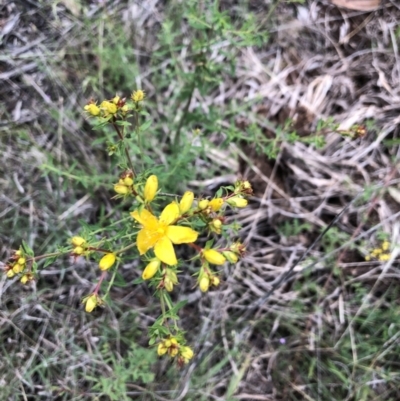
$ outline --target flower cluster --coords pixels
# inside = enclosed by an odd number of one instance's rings
[[[389,260],[391,256],[390,249],[390,242],[385,240],[386,241],[383,241],[380,247],[376,248],[373,249],[365,258],[366,261],[371,261],[369,260],[375,259],[383,262]]]
[[[11,256],[6,264],[5,269],[8,278],[12,278],[17,275],[20,275],[20,279],[21,283],[25,284],[34,279],[34,276],[30,270],[27,266],[27,258],[22,249],[20,249],[15,251]]]
[[[158,356],[161,356],[167,354],[172,358],[177,357],[178,361],[178,365],[182,365],[187,363],[193,358],[194,354],[193,350],[189,346],[181,345],[177,337],[167,337],[159,342],[157,349]]]

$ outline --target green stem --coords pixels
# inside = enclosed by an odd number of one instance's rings
[[[128,150],[124,141],[124,137],[122,133],[120,131],[118,127],[115,123],[115,121],[114,120],[112,124],[118,135],[123,144],[125,153],[127,160],[129,166],[132,172],[134,177],[136,176],[136,173],[131,159],[129,154]]]
[[[193,82],[191,86],[190,94],[184,107],[182,118],[180,119],[179,123],[174,140],[173,147],[173,151],[175,154],[179,151],[180,137],[182,127],[184,122],[186,118],[186,115],[189,109],[190,105],[194,92],[195,88],[195,84]]]
[[[118,263],[115,268],[113,272],[112,276],[107,289],[105,294],[104,297],[107,297],[110,291],[112,286],[115,279],[119,264],[120,263]]]

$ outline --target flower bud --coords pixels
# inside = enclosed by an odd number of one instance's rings
[[[34,280],[34,277],[32,273],[30,272],[29,272],[25,274],[21,277],[21,280],[20,278],[21,283],[25,285],[26,283]]]
[[[204,200],[199,201],[198,206],[200,210],[204,210],[208,207],[210,202],[206,199],[202,199]]]
[[[137,103],[143,101],[144,97],[145,99],[145,95],[144,91],[140,90],[139,90],[132,92],[131,98],[133,101]]]
[[[86,240],[83,238],[79,236],[75,236],[73,237],[72,237],[71,241],[72,245],[76,247],[81,246],[84,244],[85,244]]]
[[[100,108],[94,103],[90,103],[84,107],[85,112],[86,111],[93,116],[98,116],[100,113]]]
[[[79,246],[78,246],[74,248],[73,253],[73,254],[77,255],[81,255],[85,253],[85,249],[83,247]]]
[[[388,241],[384,241],[381,246],[382,250],[385,251],[389,250],[390,246],[390,242]]]
[[[14,269],[11,269],[7,271],[7,277],[10,278],[14,277],[16,273],[12,270]]]
[[[194,199],[194,193],[190,191],[186,191],[183,196],[179,204],[180,213],[183,214],[190,210],[190,209],[192,206]]]
[[[157,352],[159,356],[161,356],[165,354],[168,350],[168,347],[166,346],[164,341],[158,344]]]
[[[221,198],[214,198],[216,199],[212,199],[209,203],[209,205],[214,212],[216,212],[220,210],[224,202],[225,201]]]
[[[207,249],[203,251],[203,255],[206,260],[210,263],[216,265],[221,265],[225,263],[226,262],[226,258],[219,252],[213,249]]]
[[[128,187],[126,185],[118,183],[114,185],[114,191],[119,194],[124,195],[128,194],[130,191]]]
[[[160,260],[156,259],[151,261],[150,261],[143,271],[142,276],[143,280],[148,280],[152,278],[157,272],[160,266]]]
[[[132,186],[134,182],[132,178],[132,177],[127,176],[127,177],[124,178],[123,181],[124,184],[129,187],[130,186]]]
[[[105,100],[100,105],[100,109],[102,109],[103,110],[105,115],[111,114],[115,114],[117,112],[117,108],[116,104],[113,103]]]
[[[211,284],[216,287],[220,284],[220,281],[219,277],[215,276],[213,276],[211,280]]]
[[[147,202],[151,202],[154,198],[157,192],[158,188],[158,181],[157,176],[153,175],[152,175],[147,179],[144,191],[144,195],[145,199]]]
[[[170,277],[165,277],[164,282],[164,286],[165,288],[168,292],[172,292],[173,290],[173,286],[174,284]]]
[[[230,263],[237,263],[239,258],[238,258],[237,254],[231,251],[224,251],[223,254]]]
[[[242,198],[238,196],[236,196],[227,200],[227,203],[231,206],[239,208],[243,208],[247,206],[248,204],[248,203],[247,199]]]
[[[84,300],[85,306],[85,310],[87,313],[91,313],[98,304],[98,297],[96,294],[92,294],[92,295],[88,297]]]
[[[180,355],[184,358],[186,363],[191,359],[193,358],[194,354],[193,350],[189,347],[187,346],[182,346],[180,349]]]
[[[16,274],[17,274],[23,271],[24,270],[24,266],[18,263],[17,263],[13,266],[12,271]]]
[[[18,264],[22,266],[25,265],[26,261],[27,260],[23,257],[20,257],[17,262]]]
[[[207,292],[209,288],[210,282],[210,280],[208,276],[204,276],[200,279],[199,286],[201,291],[203,292]]]
[[[212,222],[213,227],[217,229],[220,229],[222,227],[222,223],[221,220],[217,219],[213,219]]]
[[[120,96],[115,96],[112,100],[112,102],[116,105],[118,104],[120,100]]]
[[[108,253],[102,257],[99,263],[99,266],[100,270],[104,271],[109,269],[112,267],[116,260],[116,255],[113,253]]]

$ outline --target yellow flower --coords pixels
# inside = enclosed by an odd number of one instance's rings
[[[147,265],[142,274],[143,281],[144,280],[148,280],[152,278],[157,272],[160,266],[160,260],[156,259],[154,259]]]
[[[112,100],[112,102],[116,105],[119,103],[120,99],[120,97],[116,95]]]
[[[221,198],[214,198],[216,199],[212,199],[209,203],[209,205],[214,212],[216,212],[220,210],[224,202],[225,201]]]
[[[104,271],[109,269],[112,267],[116,260],[116,255],[113,253],[108,253],[102,257],[99,263],[99,266],[100,270]]]
[[[145,95],[144,91],[140,90],[136,90],[138,91],[134,91],[131,96],[132,100],[137,103],[143,101],[145,97]]]
[[[151,175],[147,180],[145,186],[144,192],[144,196],[146,201],[149,202],[153,201],[158,189],[158,181],[157,176],[153,175]]]
[[[189,191],[185,192],[179,204],[180,213],[183,214],[190,210],[190,209],[192,206],[194,200],[194,196],[193,192]]]
[[[206,260],[210,263],[216,265],[221,265],[225,263],[226,262],[226,258],[219,252],[213,249],[207,249],[203,251],[203,255]]]
[[[20,257],[17,262],[19,265],[24,266],[26,262],[26,259],[24,257]]]
[[[241,208],[247,207],[248,203],[247,199],[242,198],[238,196],[235,196],[235,197],[228,199],[227,202],[230,205],[234,207]]]
[[[385,241],[383,242],[381,247],[383,251],[387,251],[390,247],[390,243],[389,241]]]
[[[177,261],[174,249],[173,244],[191,243],[196,241],[198,236],[197,232],[190,228],[181,226],[171,225],[179,216],[179,206],[174,202],[165,207],[159,219],[145,209],[140,212],[136,210],[130,215],[144,227],[139,232],[137,238],[137,245],[140,255],[144,254],[150,249],[154,247],[154,251],[157,258],[169,265],[176,265]]]
[[[210,280],[208,276],[204,276],[200,279],[199,284],[200,290],[203,292],[207,292],[209,288],[210,284]]]
[[[85,310],[87,313],[91,313],[98,304],[98,297],[96,294],[92,294],[92,295],[85,298],[82,303],[85,303]]]
[[[130,192],[129,188],[125,185],[123,184],[119,184],[119,183],[114,185],[114,191],[119,194],[122,195],[126,195]]]
[[[90,103],[84,107],[85,112],[86,111],[93,116],[98,116],[100,113],[100,108],[94,103]]]
[[[82,246],[86,241],[85,239],[79,236],[74,236],[73,238],[72,236],[71,242],[73,246],[78,247],[78,246]]]
[[[390,260],[390,256],[392,255],[389,254],[381,254],[378,259],[380,260],[378,261],[386,261]]]
[[[180,354],[183,358],[185,363],[188,363],[190,359],[192,359],[194,355],[194,353],[192,349],[190,347],[186,346],[181,346],[180,350]]]
[[[113,103],[105,100],[100,105],[100,109],[103,110],[104,114],[105,115],[114,114],[117,112],[117,108],[116,104]]]

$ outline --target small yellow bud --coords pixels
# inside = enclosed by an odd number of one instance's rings
[[[237,263],[238,259],[239,259],[236,253],[229,251],[224,251],[223,254],[230,263]]]
[[[30,272],[29,272],[25,274],[21,277],[21,280],[20,278],[21,283],[25,285],[26,283],[34,280],[34,277],[32,273]]]
[[[14,277],[16,273],[12,270],[14,269],[11,269],[7,271],[7,277],[10,278]]]
[[[73,251],[73,254],[77,255],[81,255],[85,253],[85,249],[83,247],[77,246],[79,247],[75,247]]]
[[[112,100],[112,102],[116,105],[119,103],[120,99],[120,97],[119,96],[115,96]]]
[[[143,101],[144,97],[145,99],[145,95],[144,91],[140,90],[139,90],[132,92],[131,98],[133,101],[137,103]]]
[[[387,251],[390,247],[390,243],[389,241],[385,241],[381,244],[383,245],[381,246],[383,251]]]
[[[22,255],[22,251],[21,250],[17,250],[16,252],[15,250],[15,256],[21,256]]]
[[[212,285],[217,287],[220,283],[220,281],[219,277],[215,276],[213,276],[211,280],[211,283]]]
[[[16,274],[20,273],[22,270],[23,272],[24,266],[19,264],[20,263],[16,263],[13,267],[12,271]]]
[[[178,354],[179,350],[178,348],[170,348],[169,353],[169,354],[171,357],[175,357]]]
[[[114,103],[104,100],[100,105],[100,109],[103,110],[104,114],[106,115],[111,114],[115,114],[117,111],[117,107]]]
[[[207,292],[209,288],[210,282],[210,280],[208,276],[204,276],[200,279],[199,286],[201,291],[203,292]]]
[[[182,346],[180,349],[180,355],[184,358],[186,363],[191,359],[193,358],[194,354],[193,350],[189,347],[187,346]]]
[[[100,113],[100,108],[94,103],[90,103],[84,107],[85,112],[86,111],[93,116],[98,116]]]
[[[164,343],[165,347],[169,348],[169,346],[170,348],[172,344],[170,339],[166,339],[165,341],[164,339]]]
[[[246,190],[252,189],[252,187],[249,181],[248,182],[247,180],[243,182],[243,188]]]
[[[128,187],[126,185],[122,184],[115,184],[114,187],[114,191],[119,194],[121,195],[125,195],[129,193],[130,191]]]
[[[75,236],[73,237],[72,237],[71,241],[72,245],[76,247],[81,246],[84,244],[85,244],[86,240],[83,238],[79,236]]]
[[[214,212],[216,212],[220,210],[224,202],[225,201],[221,198],[214,198],[216,199],[212,199],[209,203],[209,205]]]
[[[102,257],[99,263],[99,266],[100,270],[104,271],[110,269],[114,264],[116,260],[116,255],[113,253],[108,253]]]
[[[216,265],[221,265],[225,263],[226,262],[226,258],[219,252],[213,249],[207,249],[203,251],[203,255],[206,260],[210,263]]]
[[[212,224],[214,228],[219,229],[222,227],[222,223],[221,220],[217,219],[213,219]]]
[[[194,199],[194,193],[190,191],[186,191],[188,192],[185,192],[179,204],[180,213],[183,214],[190,210],[190,209],[192,206]]]
[[[157,352],[159,356],[161,356],[165,354],[168,350],[168,348],[165,344],[165,342],[160,342],[158,345]]]
[[[158,188],[158,181],[157,176],[153,175],[152,175],[147,179],[144,191],[144,195],[145,199],[147,202],[151,202],[154,198],[157,192]]]
[[[129,106],[127,105],[123,105],[121,109],[122,113],[126,114],[129,110]]]
[[[92,294],[92,295],[86,298],[85,303],[85,310],[87,313],[91,313],[97,305],[98,303],[98,298],[96,294]]]
[[[228,198],[227,203],[230,205],[234,207],[241,208],[243,208],[247,206],[248,204],[248,200],[237,196],[234,197],[229,199]]]
[[[173,286],[174,284],[170,277],[165,277],[164,282],[164,286],[165,288],[168,292],[172,292],[173,290]]]
[[[369,255],[365,256],[365,260],[368,261],[372,260],[371,259],[371,257],[372,256]]]
[[[160,266],[160,260],[156,259],[154,260],[152,260],[145,268],[142,274],[143,281],[144,280],[148,280],[152,278],[157,272]]]
[[[380,260],[378,261],[386,261],[390,260],[390,254],[381,254],[378,259]]]
[[[27,260],[23,257],[20,257],[17,262],[18,264],[22,266],[25,265],[26,261]]]
[[[204,200],[201,200],[198,204],[199,209],[202,210],[206,209],[209,205],[210,201],[206,199],[202,199]]]
[[[134,182],[132,178],[128,176],[123,179],[123,183],[127,186],[132,186]]]

